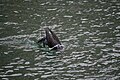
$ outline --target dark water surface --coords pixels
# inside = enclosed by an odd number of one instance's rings
[[[120,80],[120,0],[73,0],[75,1],[69,0],[55,0],[57,1],[51,0],[1,0],[0,3],[0,80],[83,80],[112,80]],[[50,27],[58,36],[62,42],[65,46],[64,52],[59,53],[49,52],[44,48],[40,48],[35,42],[44,35],[44,27]]]

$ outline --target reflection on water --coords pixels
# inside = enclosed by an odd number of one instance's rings
[[[24,0],[20,1],[12,1],[6,0],[8,1],[1,1],[0,5],[2,9],[0,15],[1,19],[0,24],[0,78],[3,80],[7,80],[11,79],[16,80],[39,80],[43,79],[60,80],[79,80],[83,79],[90,80],[99,79],[104,80],[108,79],[113,80],[120,78],[120,21],[119,23],[120,17],[120,0],[111,0],[107,1],[101,0],[97,0],[91,1],[87,0],[75,1],[71,1],[57,0],[56,2],[43,0],[41,1]],[[61,53],[59,52],[51,52],[46,48],[40,48],[36,43],[37,40],[44,35],[44,27],[50,27],[58,36],[62,42],[65,46],[65,51]]]

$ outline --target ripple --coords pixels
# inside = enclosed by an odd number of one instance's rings
[[[120,57],[120,54],[118,53],[109,53],[109,55],[116,56],[116,57]]]
[[[40,73],[28,73],[24,74],[24,76],[35,76],[39,74]]]
[[[35,67],[37,68],[28,68],[25,70],[35,71],[45,69],[43,68]]]
[[[120,50],[116,49],[113,49],[113,52],[118,52],[119,54]]]
[[[46,10],[50,11],[54,11],[58,9],[56,8],[51,8],[50,10],[50,8]]]
[[[88,67],[93,65],[95,64],[91,64],[83,63],[78,64],[81,66],[85,66],[83,67],[88,66]]]
[[[14,70],[9,70],[5,72],[5,74],[10,73],[14,72],[12,71]]]
[[[58,75],[59,74],[50,74],[48,75],[42,75],[41,78],[45,78],[54,77]]]
[[[1,78],[4,80],[10,80],[7,78]]]
[[[119,37],[120,37],[120,34],[117,34],[114,36]]]
[[[115,44],[114,43],[113,47],[117,47],[120,48],[120,42],[119,42]]]
[[[62,74],[63,76],[68,77],[73,77],[73,74]]]
[[[68,66],[67,67],[73,68],[77,67],[77,64],[72,64]]]
[[[101,49],[101,50],[106,52],[111,51],[114,49],[112,48],[104,48],[106,49]]]
[[[12,24],[17,25],[19,23],[11,22],[6,22],[3,24],[7,25],[11,25]]]
[[[120,3],[116,0],[109,1],[97,0],[90,1],[86,0],[80,1],[65,1],[61,0],[53,1],[37,1],[38,5],[36,5],[36,2],[29,0],[24,0],[21,5],[17,4],[8,4],[13,2],[8,0],[5,7],[3,2],[1,5],[5,14],[1,14],[0,17],[2,18],[0,32],[2,38],[0,38],[0,53],[1,51],[0,57],[1,61],[0,66],[1,66],[0,71],[0,75],[1,79],[7,80],[12,79],[10,80],[18,79],[22,80],[23,79],[28,80],[26,79],[40,80],[45,79],[45,80],[49,79],[54,80],[94,80],[98,79],[103,80],[109,79],[112,80],[116,79],[116,80],[120,78],[119,68],[120,64],[120,48],[120,35],[119,31],[120,31],[119,21],[120,17],[119,7]],[[58,36],[61,40],[64,45],[65,45],[65,49],[63,53],[59,54],[51,52],[46,51],[46,49],[37,48],[39,47],[35,43],[37,37],[41,38],[41,34],[43,34],[44,27],[50,27]],[[26,4],[33,4],[30,6]],[[78,4],[81,7],[77,7]],[[7,18],[8,22],[5,22]]]
[[[116,29],[120,29],[120,26],[117,26]]]
[[[74,16],[66,15],[62,17],[68,18],[72,18]]]
[[[105,47],[107,45],[105,44],[96,44],[96,47]]]
[[[15,77],[22,76],[22,74],[21,73],[17,73],[17,74],[5,75],[0,75],[0,77]]]
[[[13,66],[4,66],[4,68],[13,68]]]

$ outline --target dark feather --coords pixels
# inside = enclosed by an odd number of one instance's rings
[[[40,41],[39,39],[37,43],[43,43],[44,42],[46,38],[44,37],[40,39]]]
[[[61,43],[56,35],[53,31],[50,31],[52,30],[48,28],[52,35],[54,39],[55,40],[56,40],[58,44],[62,44]]]
[[[46,35],[46,39],[49,47],[51,48],[58,44],[58,43],[53,37],[53,35],[51,35],[49,30],[51,29],[47,28],[45,29]]]
[[[47,45],[51,48],[53,49],[51,50],[57,50],[58,47],[55,45],[61,44],[61,43],[56,35],[53,31],[50,30],[52,29],[46,28],[45,27],[45,32],[46,36],[42,38],[37,42],[39,43],[43,43],[43,46]],[[56,47],[55,48],[55,46],[56,46]]]

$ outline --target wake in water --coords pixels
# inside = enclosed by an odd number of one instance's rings
[[[1,46],[5,46],[12,47],[18,49],[37,49],[38,48],[38,44],[33,40],[28,38],[25,38],[27,37],[23,35],[24,37],[19,37],[21,36],[17,37],[19,36],[13,36],[2,38],[0,40],[0,44]]]
[[[40,52],[44,52],[48,54],[49,55],[50,54],[51,55],[55,53],[55,54],[58,53],[62,53],[58,51],[51,51],[49,47],[50,46],[45,45],[44,47],[42,44],[37,43],[37,40],[36,40],[32,38],[31,40],[30,35],[19,35],[17,36],[11,36],[3,38],[0,38],[0,44],[1,46],[5,46],[7,48],[8,47],[9,48],[20,49],[24,51],[31,51]]]

